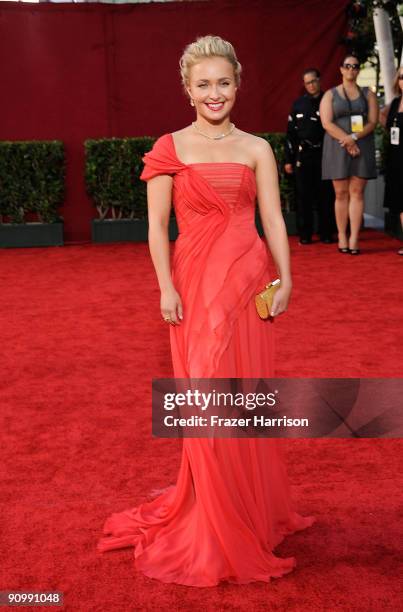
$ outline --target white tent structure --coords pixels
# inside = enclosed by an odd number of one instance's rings
[[[389,15],[385,9],[381,8],[376,8],[373,15],[375,31],[379,55],[381,71],[384,86],[385,96],[385,103],[387,104],[392,100],[395,95],[392,90],[393,82],[396,70],[392,34]],[[399,7],[400,22],[403,30],[403,3]],[[399,63],[403,64],[403,52]]]

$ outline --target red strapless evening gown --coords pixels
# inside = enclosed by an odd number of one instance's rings
[[[310,526],[315,520],[313,516],[304,517],[294,512],[280,440],[263,438],[184,438],[178,481],[152,501],[113,515],[105,522],[104,536],[98,543],[98,551],[134,546],[135,567],[146,575],[164,582],[203,587],[216,585],[221,581],[243,584],[255,581],[267,581],[290,572],[296,565],[295,557],[279,558],[271,552],[287,535]],[[268,250],[255,228],[256,183],[253,169],[241,163],[208,163],[184,164],[176,156],[172,134],[166,134],[157,140],[152,150],[144,156],[145,167],[141,178],[147,180],[159,174],[173,175],[173,200],[180,234],[175,244],[172,272],[175,286],[182,298],[185,318],[179,327],[170,326],[172,356],[175,377],[213,377],[256,378],[273,376],[273,324],[259,319],[254,306],[254,295],[268,280]]]

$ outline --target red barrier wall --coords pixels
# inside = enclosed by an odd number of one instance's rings
[[[193,120],[192,110],[182,92],[177,63],[184,46],[198,35],[219,34],[234,44],[243,67],[243,80],[233,119],[240,128],[249,131],[284,131],[291,102],[301,91],[301,71],[308,66],[317,66],[323,74],[322,84],[326,89],[338,79],[338,65],[345,48],[339,42],[346,29],[346,0],[216,0],[209,2],[182,2],[132,5],[50,4],[31,5],[2,3],[0,10],[0,74],[2,89],[0,100],[0,140],[59,139],[65,141],[67,154],[67,194],[61,214],[65,217],[65,243],[88,240],[90,236],[90,222],[95,210],[85,192],[83,174],[84,155],[82,142],[87,138],[156,135],[178,129]]]

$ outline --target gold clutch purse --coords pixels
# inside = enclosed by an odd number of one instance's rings
[[[256,307],[258,314],[261,319],[269,319],[274,295],[281,285],[280,279],[276,279],[267,285],[263,291],[259,293],[255,296],[255,301]]]

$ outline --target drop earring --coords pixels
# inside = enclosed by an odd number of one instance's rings
[[[190,105],[194,107],[194,103],[193,99],[190,99]]]

